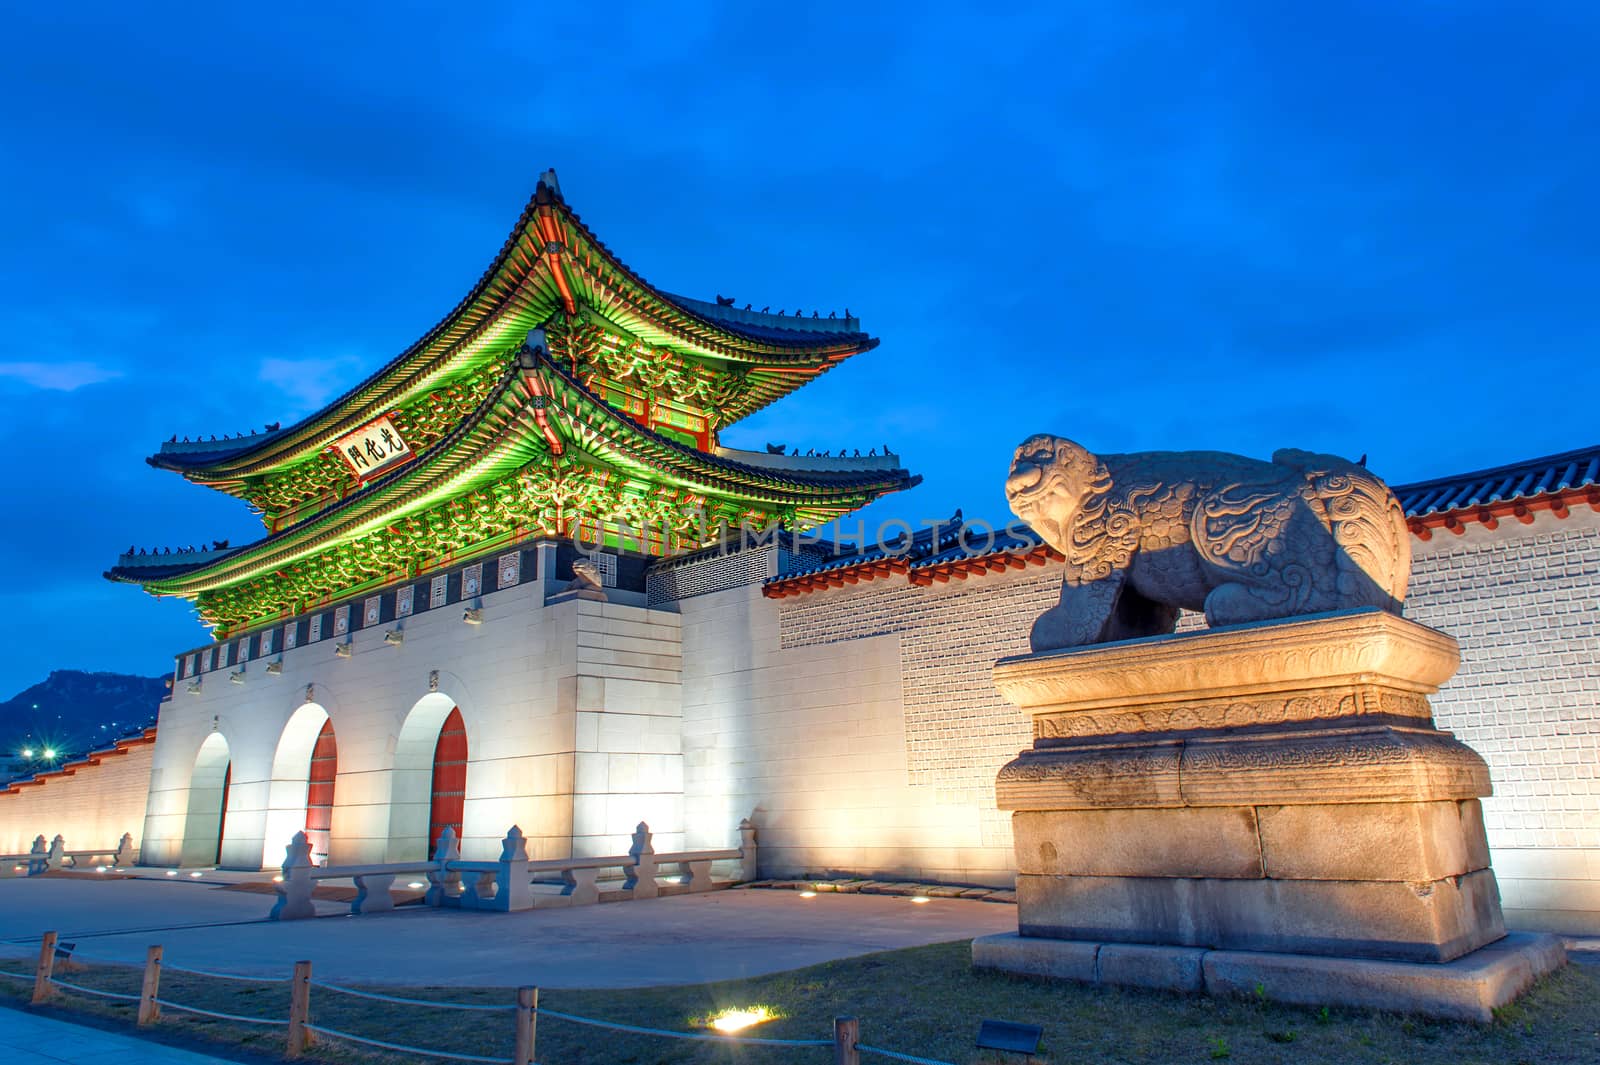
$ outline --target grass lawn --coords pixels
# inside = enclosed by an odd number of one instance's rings
[[[745,1033],[778,1038],[829,1038],[834,1016],[858,1016],[863,1043],[960,1064],[1025,1060],[977,1052],[972,1043],[984,1017],[1040,1024],[1046,1029],[1037,1062],[1070,1065],[1082,1063],[1394,1063],[1398,1065],[1591,1065],[1600,1060],[1600,967],[1569,966],[1538,984],[1490,1025],[1437,1022],[1367,1011],[1307,1009],[1260,1000],[1227,1000],[1034,981],[971,970],[967,941],[859,957],[765,977],[713,984],[626,991],[553,991],[541,993],[541,1005],[558,1011],[642,1026],[681,1030],[720,1008],[766,1005],[782,1015]],[[392,1042],[510,1059],[513,1014],[428,1010],[356,999],[313,988],[312,1022]],[[609,1032],[542,1016],[537,1023],[539,1063],[831,1063],[831,1049],[739,1047]],[[224,1012],[286,1018],[288,986],[211,981],[168,971],[164,975],[160,997]],[[167,1012],[159,1027],[163,1032],[271,1056],[281,1053],[284,1029],[251,1027]],[[60,978],[99,989],[137,993],[137,969],[74,963]],[[476,1003],[513,1003],[512,989],[381,989],[392,995]],[[62,991],[56,1009],[132,1024],[132,1007]],[[408,1062],[428,1059],[360,1051],[347,1044],[327,1041],[312,1051],[309,1061]],[[0,998],[24,1002],[32,987],[0,976]],[[890,1060],[863,1054],[863,1063]],[[0,968],[22,969],[8,960]]]

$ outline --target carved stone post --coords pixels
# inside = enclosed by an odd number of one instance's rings
[[[65,850],[65,844],[62,835],[57,834],[52,841],[46,860],[46,869],[57,870],[64,868],[66,863]]]
[[[459,843],[452,827],[447,826],[440,837],[433,857],[436,867],[428,872],[430,886],[425,896],[425,904],[432,907],[439,907],[458,900],[461,893],[459,872],[448,869],[448,863],[460,860]]]
[[[27,875],[31,877],[42,874],[49,869],[48,858],[49,849],[43,834],[37,836],[31,848],[27,870]]]
[[[526,841],[520,827],[513,825],[503,840],[500,868],[496,875],[495,909],[508,911],[519,911],[533,908],[533,894]]]
[[[756,826],[751,819],[745,818],[739,823],[741,858],[740,880],[744,882],[752,882],[759,879],[759,869]]]
[[[115,852],[112,856],[112,864],[116,867],[125,867],[135,864],[137,857],[133,844],[133,839],[131,833],[123,833]]]
[[[651,833],[646,822],[640,822],[637,826],[629,852],[633,862],[625,868],[625,878],[624,889],[629,891],[633,899],[644,899],[658,897],[659,891],[656,876],[657,869]]]
[[[314,886],[311,848],[305,832],[297,832],[286,848],[286,858],[281,868],[282,880],[274,886],[278,897],[269,915],[272,920],[288,920],[310,918],[316,915],[312,895]]]

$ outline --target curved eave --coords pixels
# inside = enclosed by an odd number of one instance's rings
[[[700,314],[657,290],[613,254],[567,206],[551,183],[542,179],[502,248],[467,296],[418,341],[319,411],[269,437],[225,453],[162,451],[147,460],[154,466],[179,471],[202,483],[234,481],[301,458],[390,408],[405,402],[449,372],[460,356],[493,332],[492,344],[539,324],[560,308],[574,313],[580,303],[610,317],[648,343],[752,366],[772,366],[813,373],[877,344],[873,338],[859,331],[838,333],[782,328],[783,318],[771,316],[775,325],[753,327]],[[775,399],[779,393],[764,396],[760,406]]]
[[[779,505],[854,509],[883,494],[916,486],[922,479],[901,468],[854,471],[774,470],[703,452],[648,429],[610,407],[552,360],[538,355],[537,370],[562,416],[555,421],[559,430],[577,448],[625,471],[661,478],[693,493],[745,499]]]
[[[522,375],[512,366],[499,385],[462,424],[411,463],[381,477],[302,524],[235,549],[222,558],[163,577],[139,576],[117,566],[105,575],[112,580],[131,580],[155,594],[192,595],[204,590],[248,580],[299,561],[371,525],[396,520],[437,501],[436,497],[460,482],[524,464],[540,446],[541,437],[527,396],[521,388]]]

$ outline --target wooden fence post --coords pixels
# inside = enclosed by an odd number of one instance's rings
[[[286,1057],[297,1058],[312,1044],[311,1033],[306,1030],[309,1019],[312,962],[298,960],[295,964],[291,987],[291,998]]]
[[[46,931],[41,940],[41,948],[36,972],[32,1003],[36,1005],[46,1002],[53,996],[54,990],[50,983],[53,971],[58,935],[55,931]]]
[[[517,1004],[514,1065],[534,1065],[536,1040],[536,1017],[539,993],[537,987],[520,987],[517,993]]]
[[[137,1024],[142,1027],[156,1022],[160,1017],[160,1007],[156,1000],[159,994],[160,970],[163,948],[159,945],[153,945],[148,948],[137,1014]]]
[[[834,1065],[859,1065],[860,1058],[857,1046],[859,1038],[859,1021],[855,1018],[834,1018]]]

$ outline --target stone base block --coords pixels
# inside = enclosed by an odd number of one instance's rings
[[[1312,1006],[1362,1007],[1420,1014],[1445,1019],[1490,1022],[1494,1009],[1511,1001],[1537,979],[1565,965],[1567,956],[1560,940],[1552,935],[1515,933],[1448,963],[1433,964],[1272,953],[1102,943],[1038,938],[1005,933],[973,940],[973,966],[979,968],[1088,983],[1228,995],[1255,995],[1258,986],[1269,1000]]]
[[[1493,872],[1483,870],[1434,882],[1298,881],[1156,877],[1103,877],[1018,875],[1019,930],[1029,936],[1221,949],[1369,957],[1402,961],[1436,963],[1451,960],[1496,940],[1505,934]]]

